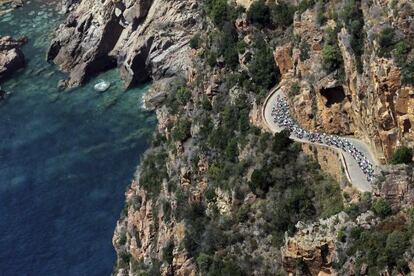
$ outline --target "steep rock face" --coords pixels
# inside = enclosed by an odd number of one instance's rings
[[[339,71],[328,73],[323,66],[323,49],[327,28],[337,26],[338,22],[330,20],[323,24],[317,21],[317,7],[300,14],[296,14],[294,22],[294,34],[301,39],[292,46],[287,44],[276,49],[275,58],[278,65],[282,68],[282,88],[289,94],[294,112],[300,124],[310,129],[323,131],[328,133],[353,134],[368,142],[382,161],[389,160],[396,147],[402,144],[412,145],[414,141],[411,126],[413,122],[412,110],[414,93],[412,86],[402,84],[402,72],[393,59],[386,57],[380,57],[379,50],[378,37],[383,29],[389,26],[393,27],[398,37],[406,39],[412,39],[414,31],[410,18],[414,13],[414,4],[410,1],[397,1],[393,5],[392,1],[362,1],[360,6],[364,24],[364,52],[360,58],[361,62],[362,74],[358,69],[358,59],[352,47],[352,38],[345,27],[341,28],[337,34],[337,40],[343,64],[343,72]],[[342,8],[344,1],[332,1],[325,6],[325,10]],[[290,67],[290,57],[294,65]]]
[[[274,54],[276,62],[281,69],[282,77],[282,88],[289,96],[297,120],[306,128],[315,130],[318,129],[329,133],[338,134],[351,134],[350,124],[350,120],[346,112],[349,107],[349,101],[345,94],[343,87],[336,77],[336,73],[326,74],[321,63],[324,32],[316,22],[316,14],[312,10],[308,10],[301,14],[296,14],[294,21],[294,35],[302,40],[294,45],[291,43],[277,47]],[[297,87],[295,92],[293,87]]]
[[[285,270],[289,273],[297,273],[297,263],[301,261],[309,275],[330,275],[334,273],[334,269],[332,267],[333,262],[336,257],[336,236],[339,229],[345,225],[349,219],[345,213],[341,213],[336,216],[310,225],[306,225],[302,223],[298,223],[296,226],[298,230],[294,237],[285,238],[285,244],[281,249],[283,264]]]
[[[94,0],[82,0],[69,15],[65,23],[60,26],[56,32],[56,36],[52,43],[48,52],[48,60],[53,61],[64,71],[69,72],[68,88],[83,84],[92,75],[116,66],[120,67],[121,77],[124,81],[127,88],[145,81],[150,77],[157,79],[178,74],[184,74],[189,66],[189,57],[191,53],[188,42],[198,28],[198,23],[195,19],[199,11],[197,1],[179,1],[151,0],[132,1],[128,0],[120,1],[107,0],[102,3]]]
[[[334,150],[326,147],[316,145],[304,144],[302,146],[304,153],[312,157],[321,167],[321,169],[335,179],[341,186],[345,186],[347,182],[346,176],[343,172],[343,167],[341,162],[341,158],[338,153]]]
[[[26,42],[26,38],[20,38],[22,39],[15,40],[8,36],[2,37],[0,35],[0,80],[5,78],[11,75],[12,73],[21,68],[24,67],[25,63],[24,55],[20,49],[20,46]]]
[[[112,1],[106,1],[98,5],[93,1],[86,0],[81,2],[74,11],[68,17],[65,23],[60,26],[56,32],[56,38],[53,40],[48,53],[47,59],[57,64],[61,70],[70,73],[68,84],[69,88],[83,84],[90,76],[115,65],[115,61],[110,59],[108,55],[109,51],[113,48],[122,30],[120,23],[121,18],[115,14],[116,3]]]
[[[377,180],[374,184],[375,189],[373,193],[382,198],[384,198],[390,203],[391,207],[395,210],[406,208],[411,208],[414,204],[414,177],[412,168],[406,165],[399,165],[397,166],[390,166],[384,167],[377,177]]]
[[[365,229],[370,229],[379,223],[371,211],[363,213],[353,221],[344,211],[327,219],[321,219],[317,222],[309,224],[298,222],[296,226],[297,231],[293,237],[285,237],[285,245],[281,248],[283,267],[290,275],[310,275],[314,276],[331,275],[354,275],[352,265],[347,266],[345,269],[340,266],[341,272],[337,271],[333,264],[338,262],[339,252],[347,246],[338,241],[338,233],[341,231],[348,232],[353,228],[357,226],[361,227]]]
[[[118,255],[116,275],[136,275],[133,273],[138,273],[137,266],[151,264],[156,260],[163,259],[163,249],[169,246],[179,245],[183,240],[185,236],[185,227],[184,223],[171,221],[166,209],[160,208],[160,203],[165,202],[172,203],[172,208],[176,207],[171,194],[164,190],[162,196],[155,200],[150,198],[145,190],[140,187],[138,183],[134,181],[126,194],[127,207],[123,217],[118,221],[113,238],[113,243]],[[175,249],[172,252],[173,264],[171,267],[161,266],[160,271],[162,275],[195,275],[195,265],[193,260],[187,257],[186,249]],[[124,254],[131,255],[131,259],[127,261],[122,258]]]

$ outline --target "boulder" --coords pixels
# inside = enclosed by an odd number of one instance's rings
[[[24,55],[20,49],[20,46],[28,40],[26,38],[22,38],[15,40],[8,36],[2,37],[0,35],[0,80],[10,76],[11,74],[19,69],[23,68],[25,64],[25,60]]]

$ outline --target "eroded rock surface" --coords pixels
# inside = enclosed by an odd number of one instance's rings
[[[22,44],[26,43],[27,39],[25,38],[21,38],[16,40],[8,36],[0,37],[0,80],[10,76],[14,72],[19,69],[24,67],[25,63],[25,59],[20,47]]]
[[[168,1],[164,0],[116,1],[108,0],[101,2],[93,0],[82,0],[79,4],[72,6],[73,11],[69,15],[66,21],[58,29],[48,52],[48,60],[53,61],[64,71],[69,73],[68,87],[74,87],[85,83],[89,77],[104,70],[118,66],[126,88],[145,82],[150,78],[157,79],[184,73],[190,66],[191,49],[187,44],[198,28],[200,23],[196,20],[199,10],[197,1]]]
[[[414,117],[412,116],[413,96],[413,87],[402,83],[402,74],[401,69],[392,58],[379,56],[378,37],[381,31],[391,25],[399,38],[412,39],[414,32],[411,21],[414,11],[414,4],[410,1],[403,1],[361,1],[361,15],[364,25],[363,30],[366,34],[363,41],[364,52],[359,59],[351,46],[352,38],[345,27],[341,28],[337,34],[337,41],[344,66],[342,71],[327,72],[323,65],[323,47],[328,27],[333,28],[337,26],[337,22],[330,20],[323,24],[317,21],[317,8],[310,9],[301,14],[296,14],[294,19],[293,30],[295,36],[301,38],[298,42],[277,47],[275,51],[275,60],[281,69],[282,77],[282,88],[290,95],[291,105],[300,124],[309,129],[344,135],[352,134],[370,143],[377,156],[384,162],[390,159],[396,147],[403,144],[410,146],[414,143],[412,126]],[[346,1],[339,2],[332,1],[325,5],[325,10],[341,7]],[[358,62],[361,63],[362,70],[358,70]]]

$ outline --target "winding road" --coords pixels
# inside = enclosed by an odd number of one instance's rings
[[[291,134],[290,138],[295,141],[303,143],[314,144],[334,149],[338,152],[348,180],[356,189],[362,192],[371,192],[373,188],[371,184],[353,156],[348,152],[336,147],[318,143],[314,143]],[[262,111],[262,115],[267,126],[273,133],[281,132],[284,128],[275,123],[272,114],[272,110],[275,106],[278,97],[285,97],[278,86],[271,90],[265,101]],[[355,138],[347,137],[343,137],[352,143],[355,148],[362,152],[369,162],[374,165],[374,169],[379,164],[372,152],[367,144]]]

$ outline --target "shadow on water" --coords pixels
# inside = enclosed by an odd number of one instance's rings
[[[57,14],[54,2],[32,0],[30,3],[10,14],[0,17],[0,35],[28,36],[30,42],[22,48],[28,60],[27,67],[2,85],[6,90],[14,93],[5,103],[0,104],[0,215],[0,259],[1,275],[109,275],[115,262],[115,255],[111,243],[112,234],[123,205],[125,188],[132,176],[156,123],[154,114],[142,110],[140,100],[147,86],[124,92],[116,70],[105,72],[85,86],[69,92],[59,92],[56,87],[58,80],[64,76],[44,60],[50,37],[51,30],[60,23],[62,16]],[[113,84],[109,90],[103,93],[95,92],[92,87],[100,79],[111,80]]]

